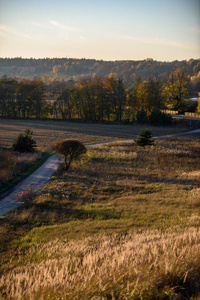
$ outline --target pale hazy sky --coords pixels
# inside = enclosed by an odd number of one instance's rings
[[[200,57],[200,0],[79,0],[75,1],[71,0],[0,0],[0,57],[25,57],[30,58],[57,57],[80,58],[91,58],[107,60],[134,60],[150,58],[163,61],[181,60]]]

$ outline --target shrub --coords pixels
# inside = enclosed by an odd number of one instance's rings
[[[141,109],[141,110],[137,112],[136,119],[137,123],[142,124],[148,123],[147,122],[148,120],[146,111],[143,110],[145,109]]]
[[[153,126],[157,126],[162,125],[160,126],[171,125],[172,123],[172,116],[169,114],[165,114],[167,113],[162,112],[159,110],[156,110],[152,111],[152,112],[149,117],[149,123]]]
[[[0,169],[6,168],[10,168],[14,169],[16,167],[17,163],[17,161],[15,157],[11,155],[11,153],[4,151],[1,150],[0,153]]]
[[[154,140],[152,138],[152,133],[151,131],[147,129],[143,129],[142,131],[141,129],[139,136],[135,141],[138,146],[144,146],[142,147],[149,145],[154,145]]]
[[[32,137],[33,132],[28,129],[26,129],[25,132],[25,134],[19,134],[13,144],[12,147],[14,151],[23,152],[34,152],[36,146],[36,142]]]
[[[185,102],[184,111],[185,112],[191,112],[195,113],[197,111],[198,103],[196,102],[190,101],[192,100],[188,100]]]
[[[18,203],[21,204],[22,204],[26,207],[28,207],[32,205],[33,203],[34,198],[36,197],[36,193],[34,192],[30,189],[26,190],[28,191],[23,191],[16,194],[16,198]]]
[[[16,177],[18,169],[18,159],[8,150],[0,150],[0,189],[4,188],[6,183]]]
[[[55,145],[55,151],[60,154],[65,156],[65,169],[68,170],[73,159],[74,159],[80,156],[81,154],[86,153],[87,149],[86,148],[80,141],[74,140],[62,140]]]

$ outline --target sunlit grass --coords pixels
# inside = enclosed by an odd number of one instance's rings
[[[200,231],[196,228],[190,228],[190,230],[178,230],[172,228],[163,233],[158,230],[141,233],[116,234],[108,235],[103,234],[72,241],[57,239],[39,246],[33,245],[29,250],[24,253],[24,249],[18,252],[17,267],[13,270],[1,276],[0,283],[2,294],[20,299],[23,294],[23,299],[44,299],[58,297],[61,295],[66,299],[108,299],[159,299],[175,297],[177,299],[179,294],[185,298],[199,289],[200,271]],[[25,243],[25,239],[23,239],[21,244]]]

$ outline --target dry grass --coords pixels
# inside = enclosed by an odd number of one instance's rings
[[[41,195],[27,208],[22,207],[1,218],[0,239],[2,259],[0,286],[0,294],[3,299],[95,299],[198,299],[200,295],[200,210],[200,189],[198,182],[200,159],[200,135],[160,139],[156,141],[156,146],[139,148],[132,142],[119,142],[114,145],[105,145],[89,149],[87,154],[73,164],[67,173],[61,168],[57,174],[55,180],[51,181]]]
[[[41,158],[42,154],[41,152],[31,153],[18,153],[12,152],[10,149],[6,149],[2,150],[1,148],[0,153],[0,190],[4,185],[5,187],[5,184],[14,179],[20,174],[24,172],[40,158]]]
[[[185,230],[177,231],[176,228],[164,233],[158,231],[147,231],[144,233],[137,233],[133,232],[126,235],[113,234],[111,237],[104,235],[100,235],[87,238],[78,241],[62,241],[56,240],[39,247],[35,246],[30,248],[25,257],[20,251],[18,255],[18,260],[23,266],[19,266],[3,275],[0,280],[1,293],[8,299],[14,298],[15,299],[68,299],[167,299],[178,298],[178,296],[186,297],[200,289],[200,232],[199,228],[192,228]],[[37,256],[44,258],[41,262],[37,262]],[[27,260],[24,266],[24,259]]]

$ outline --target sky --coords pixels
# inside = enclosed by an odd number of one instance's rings
[[[200,58],[200,0],[75,0],[0,0],[0,57],[47,58],[61,57],[72,58],[83,58],[109,60],[137,60],[149,58],[160,61],[167,61],[196,59]]]

